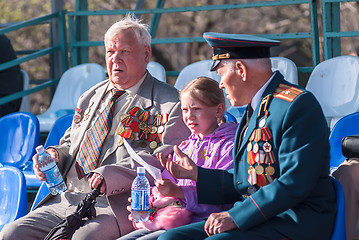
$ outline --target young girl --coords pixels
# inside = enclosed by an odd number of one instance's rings
[[[206,168],[219,169],[227,170],[233,168],[232,151],[237,124],[231,122],[221,124],[225,110],[225,101],[223,92],[218,86],[216,81],[206,77],[200,77],[191,81],[180,93],[180,97],[183,119],[192,134],[177,147],[190,158],[199,166]],[[229,209],[231,205],[219,205],[197,204],[196,183],[188,179],[173,179],[171,175],[165,170],[162,174],[163,180],[156,181],[156,186],[153,190],[160,193],[162,198],[172,197],[178,199],[183,208],[190,213],[190,216],[182,212],[184,215],[178,216],[165,213],[161,216],[153,214],[149,221],[145,222],[134,223],[135,227],[140,229],[120,238],[121,240],[136,239],[156,239],[161,233],[170,228],[185,224],[191,222],[196,222],[200,220],[204,217],[208,217],[212,212],[219,212]],[[165,157],[161,153],[156,156],[160,159]],[[173,161],[176,161],[177,155],[174,154]],[[186,223],[182,221],[185,217],[188,221]],[[149,231],[154,229],[159,229],[156,231]]]

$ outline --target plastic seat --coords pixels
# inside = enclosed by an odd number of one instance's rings
[[[345,240],[346,238],[346,231],[345,210],[345,200],[343,187],[339,181],[333,177],[331,177],[332,182],[335,189],[336,198],[337,204],[337,211],[334,228],[331,240]]]
[[[28,112],[19,112],[17,113],[13,113],[0,118],[0,130],[2,133],[0,139],[0,163],[3,165],[13,166],[18,168],[23,171],[26,179],[26,184],[28,188],[38,188],[42,182],[36,178],[32,169],[32,157],[35,153],[35,149],[40,143],[39,122],[35,115]]]
[[[295,63],[289,59],[284,57],[272,57],[270,58],[272,66],[272,71],[274,71],[279,70],[288,82],[298,85],[298,71],[297,67]]]
[[[322,62],[315,67],[309,78],[306,89],[312,92],[318,100],[322,108],[330,129],[332,129],[336,122],[341,118],[345,116],[358,111],[359,109],[359,57],[353,56],[341,56],[329,59]]]
[[[17,113],[12,113],[0,118],[0,164],[5,165],[13,166],[19,168],[24,167],[26,163],[30,160],[35,152],[35,147],[39,145],[40,141],[39,124],[38,120],[35,115],[27,112],[15,112]]]
[[[40,124],[40,132],[49,132],[52,126],[56,120],[60,117],[74,112],[78,100],[82,93],[101,81],[105,80],[106,75],[103,67],[98,64],[94,63],[86,63],[71,68],[66,71],[62,76],[57,87],[49,108],[46,112],[37,116],[39,120]]]
[[[74,114],[70,114],[63,116],[56,120],[46,139],[44,146],[46,149],[46,147],[58,145],[60,140],[64,134],[66,130],[70,127],[73,119]]]
[[[166,73],[165,69],[160,63],[152,61],[150,61],[147,65],[147,69],[152,76],[163,82],[166,82]]]
[[[220,76],[213,71],[210,71],[213,61],[211,60],[202,60],[188,65],[181,70],[174,85],[175,89],[181,90],[192,80],[198,77],[205,76],[205,77],[209,77],[217,81],[218,82],[220,82]]]
[[[47,196],[50,192],[46,184],[46,182],[42,182],[41,186],[40,186],[38,191],[36,195],[30,210],[31,211]]]
[[[29,112],[31,111],[30,100],[29,95],[26,95],[22,97],[22,99],[19,111],[22,112]],[[23,70],[21,70],[21,71],[23,78],[23,90],[25,90],[29,89],[29,77],[27,73]]]
[[[347,136],[359,134],[359,113],[357,112],[352,114],[351,114],[342,118],[338,121],[337,121],[332,130],[329,137],[330,147],[330,164],[331,168],[335,168],[333,170],[337,167],[346,159],[344,155],[343,157],[342,150],[342,139]]]
[[[27,205],[26,182],[24,176],[21,171],[17,168],[10,166],[0,167],[0,230],[6,225],[23,216],[27,214]]]

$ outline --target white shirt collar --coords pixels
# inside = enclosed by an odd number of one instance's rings
[[[126,93],[131,94],[129,95],[133,95],[137,94],[138,91],[141,85],[146,77],[148,72],[146,70],[146,72],[142,78],[134,85],[131,87],[127,89],[125,89]],[[111,81],[108,87],[106,92],[107,92],[113,89],[114,87],[114,86]]]

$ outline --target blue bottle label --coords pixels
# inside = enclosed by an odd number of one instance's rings
[[[47,183],[49,187],[55,187],[61,184],[63,181],[61,174],[57,168],[57,165],[55,164],[50,168],[51,169],[43,170],[44,175],[45,173],[46,183]]]
[[[131,193],[131,205],[132,211],[148,211],[149,209],[149,191],[147,190],[132,190]]]

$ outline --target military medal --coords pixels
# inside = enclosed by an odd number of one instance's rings
[[[121,135],[124,131],[125,130],[123,126],[121,124],[116,130],[116,134]]]
[[[160,126],[158,126],[157,131],[157,133],[163,133],[164,131],[164,126],[162,125]]]
[[[141,148],[145,148],[147,145],[148,144],[144,141],[140,141],[139,144],[139,145]]]
[[[264,127],[266,122],[266,118],[262,118],[264,119],[261,119],[259,123],[259,127],[262,128]]]
[[[250,141],[247,145],[247,152],[248,152],[252,150],[252,144]]]
[[[143,130],[147,128],[147,127],[146,123],[142,122],[140,122],[138,128],[139,126],[139,129]]]
[[[257,142],[253,145],[253,152],[256,153],[259,151],[259,146]]]
[[[258,176],[259,175],[264,173],[264,169],[261,165],[257,165],[255,168],[255,172]]]
[[[266,142],[263,144],[263,150],[268,153],[269,152],[273,151],[272,150],[272,147],[270,143]]]
[[[75,115],[74,113],[73,119],[76,124],[80,122],[81,121],[81,117],[80,112],[81,114],[82,109],[78,108],[75,109]]]
[[[266,174],[268,175],[272,175],[276,172],[275,171],[274,167],[273,167],[269,165],[269,167],[268,165],[265,169]]]
[[[156,149],[158,145],[156,141],[152,141],[152,143],[151,141],[149,145],[150,147],[150,148],[154,150],[155,149]]]
[[[157,133],[157,127],[153,126],[151,128],[151,134],[153,134]]]
[[[123,144],[123,138],[122,137],[120,138],[119,139],[116,144],[118,145],[116,146],[122,146]]]

